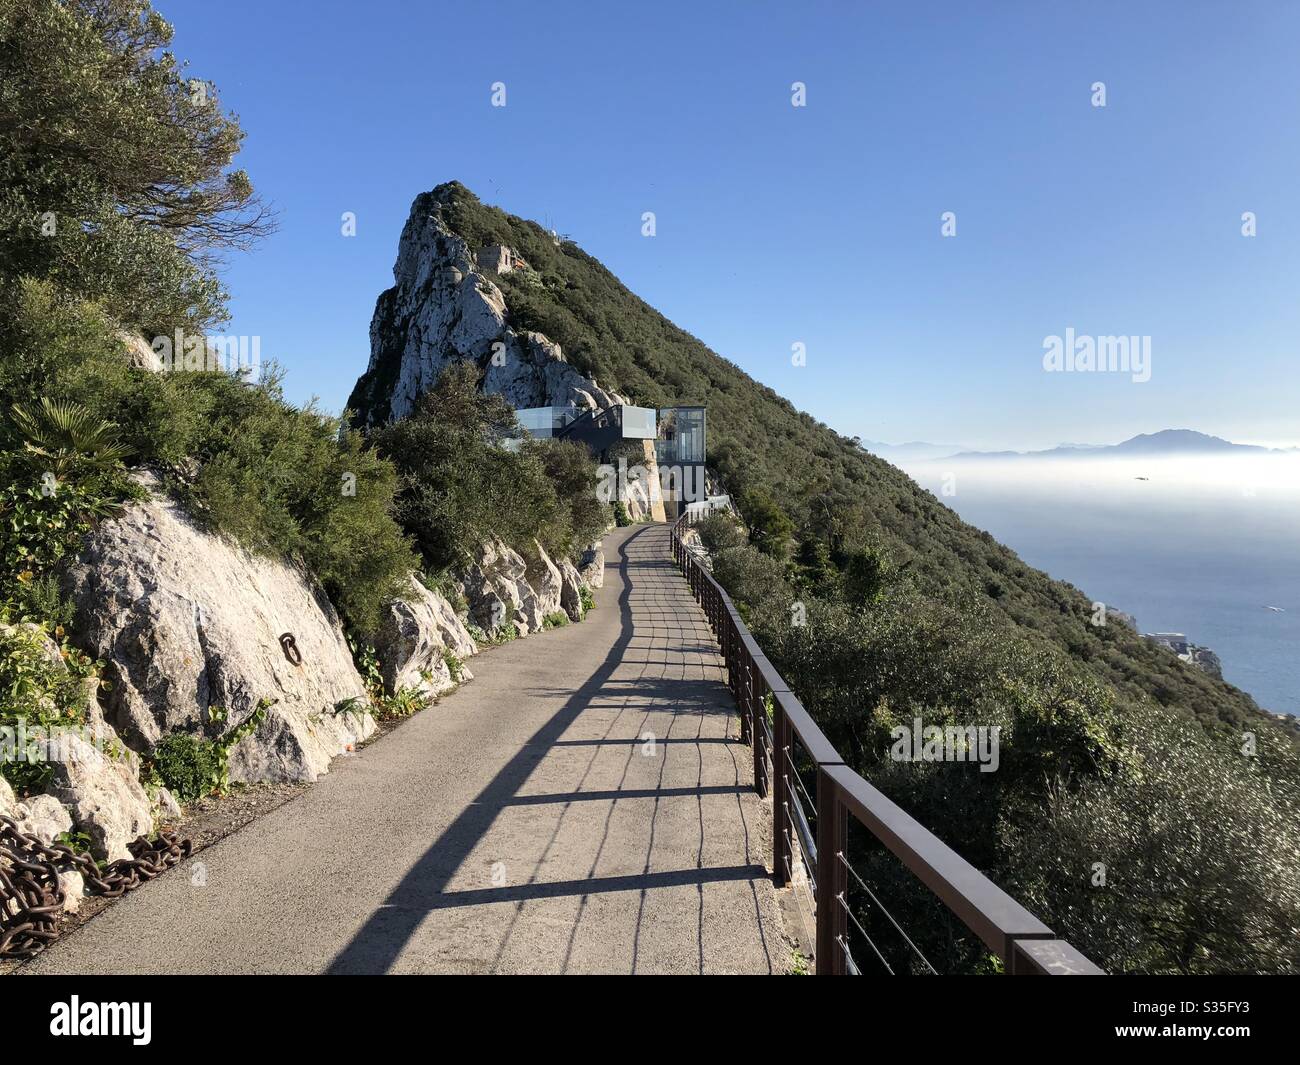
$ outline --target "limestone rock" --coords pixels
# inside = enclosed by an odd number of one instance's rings
[[[74,913],[79,910],[82,899],[87,896],[84,877],[81,873],[75,870],[69,870],[59,873],[58,878],[60,886],[64,893],[64,903],[63,908],[65,913]]]
[[[77,607],[76,641],[106,665],[105,674],[112,686],[105,696],[107,718],[133,750],[149,753],[165,733],[178,730],[201,731],[210,738],[248,718],[261,698],[276,700],[261,726],[231,751],[230,776],[235,781],[311,781],[327,769],[331,758],[372,733],[375,725],[368,712],[340,713],[346,699],[365,703],[365,688],[353,664],[338,617],[320,587],[303,571],[282,561],[255,556],[231,542],[202,530],[148,477],[141,478],[156,494],[93,531],[67,577],[65,590]],[[291,634],[301,662],[294,664],[280,641]],[[216,722],[210,709],[225,709],[225,724]]]
[[[430,696],[436,696],[457,686],[443,652],[449,651],[461,660],[477,652],[476,645],[448,602],[442,595],[429,589],[412,575],[409,595],[388,605],[383,624],[375,643],[387,691],[392,694],[403,688],[412,687]],[[460,680],[469,679],[468,669],[462,667]]]
[[[561,572],[538,542],[534,540],[535,556],[528,560],[526,574],[529,584],[537,597],[538,607],[543,617],[558,612],[561,608],[563,581]]]
[[[126,346],[128,359],[133,367],[159,373],[164,370],[164,364],[159,354],[154,351],[148,340],[138,334],[123,331],[118,333],[118,337]]]
[[[585,583],[593,589],[602,587],[605,562],[605,558],[602,544],[598,541],[588,547],[581,556],[578,566],[580,575]]]
[[[17,819],[18,815],[16,811],[19,804],[14,792],[6,779],[0,775],[0,815],[6,816]]]
[[[561,580],[560,605],[570,620],[576,622],[582,620],[583,615],[582,604],[582,594],[583,581],[575,566],[567,559],[562,559],[559,564]]]
[[[57,798],[47,794],[41,794],[27,798],[17,808],[17,814],[13,815],[18,822],[20,830],[36,837],[49,846],[59,835],[72,830],[73,820],[69,812]]]
[[[643,453],[634,464],[630,463],[626,478],[626,490],[623,500],[632,521],[651,521],[662,522],[667,519],[662,496],[662,489],[653,440],[640,441]]]
[[[518,332],[509,326],[505,297],[492,279],[501,257],[484,253],[481,267],[469,245],[449,228],[443,214],[457,192],[449,185],[416,197],[400,239],[392,287],[379,296],[371,325],[371,355],[366,373],[360,378],[347,404],[370,426],[407,416],[418,398],[435,384],[443,369],[453,362],[470,360],[486,368],[483,390],[504,395],[514,407],[573,404],[580,408],[604,407],[623,401],[568,364],[560,347],[540,333]]]
[[[553,611],[558,608],[558,569],[552,578],[546,567],[555,568],[548,557],[544,563],[535,564],[537,572],[545,575],[547,581],[554,581],[554,585],[546,584],[541,593],[528,581],[528,564],[521,555],[500,541],[494,540],[479,547],[472,562],[456,574],[457,583],[467,603],[470,620],[489,635],[496,636],[505,625],[514,624],[523,635],[541,630],[547,604],[554,603]]]
[[[163,819],[176,819],[183,816],[183,809],[179,802],[167,787],[158,787],[155,797],[158,816]]]
[[[55,798],[68,807],[75,825],[90,836],[92,852],[97,858],[110,861],[130,857],[128,844],[152,828],[151,803],[128,761],[99,750],[75,735],[66,734],[60,738],[58,755],[50,754],[53,773],[50,789]]]

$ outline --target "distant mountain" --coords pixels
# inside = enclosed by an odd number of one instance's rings
[[[950,444],[938,444],[920,441],[909,442],[895,445],[876,441],[861,441],[861,447],[871,454],[891,462],[925,461],[943,458],[968,451],[964,445]]]
[[[1255,445],[1238,444],[1218,437],[1188,429],[1168,429],[1149,434],[1141,434],[1114,445],[1090,445],[1064,444],[1051,449],[1024,452],[1010,451],[987,452],[967,451],[950,456],[961,459],[996,459],[1013,458],[1036,459],[1163,457],[1205,455],[1286,454],[1300,449],[1273,449]]]

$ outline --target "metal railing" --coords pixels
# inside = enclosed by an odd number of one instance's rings
[[[752,747],[754,787],[760,796],[773,801],[773,878],[777,887],[787,886],[795,876],[796,860],[804,866],[816,906],[815,958],[817,974],[858,974],[850,943],[850,922],[888,972],[895,971],[850,906],[850,890],[871,899],[920,962],[919,971],[936,971],[850,863],[847,842],[850,819],[862,827],[915,877],[1014,974],[1104,974],[1100,969],[927,829],[849,767],[770,662],[745,625],[731,599],[683,540],[682,529],[693,522],[688,512],[672,526],[672,553],[710,624],[724,659],[728,684],[740,712],[741,739]]]

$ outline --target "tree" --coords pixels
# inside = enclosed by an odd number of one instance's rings
[[[575,545],[575,516],[581,513],[584,530],[589,522],[583,507],[585,496],[595,501],[594,476],[567,445],[528,446],[517,451],[501,446],[502,437],[516,427],[514,411],[502,397],[479,392],[479,371],[472,363],[459,363],[445,369],[434,388],[422,396],[412,416],[377,430],[372,439],[379,452],[391,459],[403,477],[398,502],[398,519],[415,539],[430,570],[439,571],[468,560],[481,545],[496,537],[515,549],[530,552],[535,538],[549,551],[564,554]]]
[[[222,112],[214,84],[191,78],[168,50],[173,30],[145,0],[0,0],[0,276],[6,283],[19,276],[53,279],[67,295],[97,301],[120,322],[147,331],[196,330],[225,318],[226,293],[215,275],[216,258],[226,249],[245,247],[272,229],[272,221],[243,170],[229,169],[244,137],[236,119]]]
[[[560,439],[540,439],[527,442],[524,452],[537,457],[556,492],[561,505],[560,520],[540,537],[554,553],[571,557],[600,536],[611,520],[610,507],[601,501],[597,492],[598,467],[587,449],[578,442]]]
[[[758,549],[775,558],[784,559],[788,554],[790,539],[794,531],[794,524],[770,495],[764,489],[756,488],[746,492],[741,501],[741,511],[750,527],[752,541]]]

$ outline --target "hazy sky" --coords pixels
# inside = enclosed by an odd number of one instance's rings
[[[212,79],[249,134],[241,162],[281,215],[281,232],[228,267],[236,333],[262,336],[262,350],[287,366],[290,397],[340,408],[368,357],[368,327],[377,294],[390,283],[398,236],[415,194],[458,178],[485,200],[565,232],[682,327],[841,432],[884,441],[927,439],[986,448],[1115,441],[1140,432],[1182,426],[1247,441],[1300,443],[1300,255],[1300,6],[1288,3],[656,3],[650,4],[157,1],[194,76]],[[1076,334],[1151,336],[1150,381],[1116,373],[1045,373],[1045,336]],[[357,213],[357,237],[340,236],[342,212]],[[642,212],[656,212],[657,236],[641,236]],[[940,236],[941,214],[956,213],[956,237]],[[805,82],[807,107],[790,106],[794,81]],[[491,106],[491,84],[505,82],[507,106]],[[806,344],[807,365],[791,366],[791,344]],[[1258,236],[1241,236],[1245,211],[1256,214]],[[1093,107],[1093,83],[1105,82],[1106,107]]]

